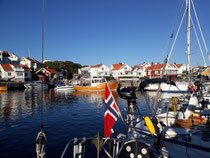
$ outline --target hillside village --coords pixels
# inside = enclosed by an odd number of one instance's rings
[[[9,81],[22,82],[36,80],[44,80],[48,82],[53,81],[58,79],[58,77],[62,75],[61,72],[57,72],[56,70],[48,68],[41,68],[41,63],[34,59],[28,57],[24,57],[20,58],[13,53],[11,54],[6,51],[0,51],[0,81]],[[145,63],[144,63],[133,66],[133,67],[123,63],[112,64],[110,68],[103,64],[96,65],[83,67],[78,69],[78,73],[72,75],[72,79],[75,84],[79,80],[77,79],[84,80],[90,80],[91,78],[102,77],[112,77],[116,79],[120,79],[120,81],[128,81],[132,80],[137,82],[141,79],[148,78],[155,78],[160,77],[164,65],[159,63]],[[171,64],[166,65],[164,77],[171,79],[178,78],[183,78],[186,74],[186,69],[187,69],[185,64],[180,64],[175,63]],[[192,69],[194,73],[198,72],[202,67],[196,67]],[[65,78],[65,75],[62,76]],[[43,61],[46,62],[48,61]]]

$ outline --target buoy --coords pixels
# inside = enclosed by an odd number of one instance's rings
[[[155,128],[151,120],[147,115],[144,119],[148,129],[149,129],[149,130],[151,134],[155,134],[156,133]]]

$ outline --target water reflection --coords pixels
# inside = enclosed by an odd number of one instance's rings
[[[103,103],[104,101],[105,96],[105,92],[104,91],[92,92],[91,92],[75,91],[74,94],[74,96],[81,98],[83,98],[87,99],[89,103]],[[119,98],[118,93],[115,91],[112,92],[112,93],[115,99],[118,100]]]
[[[15,120],[21,117],[22,118],[30,116],[34,113],[38,113],[40,109],[39,105],[44,104],[44,110],[47,110],[49,108],[56,108],[59,103],[65,104],[67,106],[73,102],[76,102],[76,104],[86,103],[88,107],[89,106],[97,106],[98,109],[104,106],[104,96],[105,96],[104,92],[90,92],[68,91],[64,91],[46,90],[42,91],[39,89],[28,89],[24,91],[16,91],[0,92],[0,122],[5,122],[9,120]],[[137,101],[137,105],[141,108],[148,109],[152,110],[155,99],[157,92],[144,92],[142,93],[137,91],[136,93],[138,98]],[[121,109],[127,106],[127,101],[123,99],[119,98],[118,93],[113,91],[113,95],[116,101]],[[160,93],[160,98],[172,97],[182,95],[180,94],[172,94]]]
[[[13,91],[3,92],[5,93],[0,92],[0,122],[4,122],[10,119],[13,120],[19,119],[17,118],[19,117],[26,117],[31,115],[35,112],[37,111],[38,105],[43,104],[50,104],[55,101],[56,98],[55,95],[54,91],[42,91],[35,89],[28,89],[24,91]]]

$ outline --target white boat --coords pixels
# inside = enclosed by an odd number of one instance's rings
[[[188,88],[189,84],[188,82],[175,82],[176,86],[170,84],[162,83],[161,84],[161,88],[162,92],[173,93],[187,93]]]
[[[57,85],[55,88],[55,90],[74,90],[74,87],[70,85]]]
[[[44,89],[48,88],[48,85],[46,84],[42,81],[35,81],[28,83],[24,84],[24,87],[28,89],[35,88],[44,88]]]
[[[149,91],[157,91],[158,89],[159,84],[152,83],[154,84],[148,84],[144,89],[144,90]]]

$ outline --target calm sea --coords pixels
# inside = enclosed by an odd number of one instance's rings
[[[42,105],[43,105],[43,117],[44,129],[47,134],[46,157],[51,158],[55,158],[60,157],[68,141],[76,137],[92,137],[96,135],[98,131],[103,135],[104,107],[104,92],[89,92],[55,91],[52,89],[42,91],[38,89],[31,89],[33,90],[16,91],[0,92],[0,158],[16,158],[14,157],[29,158],[36,157],[35,145],[35,140],[37,135],[40,130]],[[137,103],[142,113],[147,115],[151,113],[151,106],[154,100],[155,93],[143,93],[137,92]],[[120,109],[122,110],[127,107],[127,101],[118,97],[117,91],[113,94]],[[120,117],[114,127],[115,135],[120,132],[125,134],[125,129]]]

